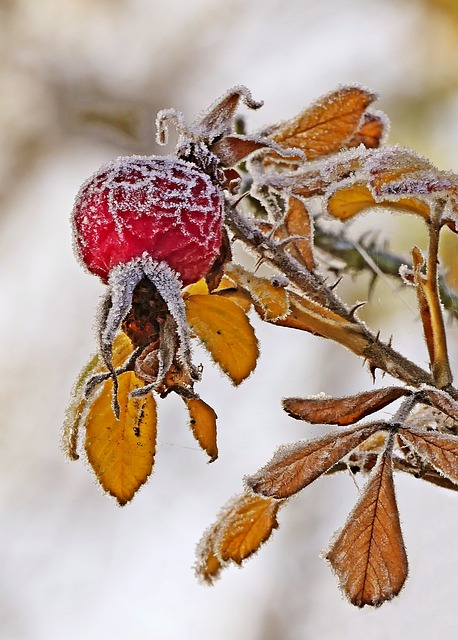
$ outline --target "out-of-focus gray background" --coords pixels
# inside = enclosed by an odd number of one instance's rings
[[[0,360],[0,637],[5,640],[96,639],[175,640],[275,640],[455,637],[458,620],[455,595],[458,589],[458,497],[404,477],[397,479],[397,490],[412,573],[400,598],[378,610],[357,611],[342,599],[334,577],[319,555],[358,497],[354,483],[346,476],[321,479],[280,513],[280,528],[268,545],[240,571],[230,568],[213,589],[197,584],[192,570],[195,544],[227,499],[241,488],[241,477],[262,465],[279,445],[321,432],[286,417],[278,401],[284,395],[356,392],[370,387],[370,377],[358,361],[342,349],[300,333],[256,324],[262,350],[258,371],[236,391],[199,351],[197,355],[206,364],[201,394],[219,413],[220,460],[209,466],[188,432],[182,402],[171,397],[160,404],[159,449],[153,478],[124,510],[99,492],[84,463],[66,463],[59,449],[60,430],[70,387],[95,344],[91,323],[103,285],[80,269],[72,254],[69,214],[80,183],[102,163],[121,154],[157,152],[153,132],[154,112],[169,105],[183,110],[188,119],[234,84],[246,84],[266,106],[247,118],[253,128],[292,116],[316,97],[342,83],[359,82],[381,92],[379,106],[389,113],[393,123],[390,141],[410,145],[443,168],[458,170],[458,16],[456,0],[323,0],[251,0],[65,0],[1,0],[0,7],[0,273],[2,297]],[[394,328],[398,346],[425,366],[426,356],[414,312],[401,324],[383,301],[383,286],[375,292],[381,304],[373,319]],[[458,371],[455,347],[452,366]]]

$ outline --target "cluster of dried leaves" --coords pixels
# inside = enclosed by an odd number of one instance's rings
[[[371,474],[356,505],[326,555],[347,598],[356,606],[379,605],[398,594],[407,576],[407,563],[393,483],[393,470],[399,470],[450,489],[458,485],[458,392],[453,386],[448,354],[443,307],[455,305],[453,294],[441,297],[438,268],[439,236],[444,225],[458,233],[458,179],[453,174],[439,171],[428,161],[406,148],[382,146],[387,124],[385,115],[370,108],[377,96],[359,86],[341,87],[317,102],[293,119],[249,137],[234,133],[232,120],[243,92],[239,87],[228,93],[206,115],[204,120],[222,132],[211,147],[225,166],[232,187],[227,196],[227,240],[212,273],[206,279],[183,290],[188,326],[231,380],[238,385],[255,369],[258,352],[257,339],[246,315],[252,307],[265,322],[309,332],[341,344],[366,361],[373,376],[378,368],[398,380],[400,384],[341,398],[315,397],[284,399],[284,409],[295,419],[344,427],[314,440],[281,447],[263,468],[245,479],[246,491],[229,502],[199,545],[198,575],[211,583],[228,563],[240,564],[265,542],[277,526],[277,510],[321,475],[347,469]],[[102,487],[124,505],[152,473],[156,434],[156,397],[178,392],[187,406],[193,435],[212,461],[217,457],[216,414],[198,395],[175,359],[159,389],[143,395],[135,391],[154,380],[156,342],[141,344],[148,315],[137,311],[134,306],[114,344],[113,363],[117,370],[120,414],[117,420],[111,407],[112,383],[100,357],[95,355],[77,382],[65,423],[64,444],[70,459],[78,458],[78,433],[84,432],[86,455]],[[428,230],[428,250],[425,257],[418,247],[412,247],[412,261],[403,265],[397,277],[416,290],[419,312],[430,359],[429,371],[423,369],[385,343],[358,318],[355,308],[347,308],[323,277],[314,241],[314,229],[325,214],[344,222],[374,206],[420,216]],[[229,247],[239,240],[274,270],[271,278],[262,278],[234,263]],[[399,406],[390,419],[359,423],[364,418],[397,401]],[[335,235],[321,231],[320,250],[335,251]],[[238,165],[243,186],[232,169]]]

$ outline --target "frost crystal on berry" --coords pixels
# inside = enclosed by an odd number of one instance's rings
[[[145,157],[133,156],[120,158],[100,168],[82,187],[76,199],[73,215],[76,248],[83,262],[91,272],[100,276],[106,283],[112,268],[145,254],[158,262],[164,261],[179,274],[184,284],[196,281],[206,274],[217,255],[220,247],[223,210],[223,190],[211,181],[210,177],[193,164],[174,157]]]

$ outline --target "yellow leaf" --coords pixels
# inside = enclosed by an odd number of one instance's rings
[[[183,291],[184,295],[209,294],[209,291],[205,279],[202,279],[197,282],[192,284],[185,287]]]
[[[132,372],[128,371],[118,376],[118,397],[120,408],[120,417],[116,419],[112,407],[112,395],[113,383],[111,379],[106,381],[99,395],[92,403],[85,421],[86,431],[85,447],[88,459],[102,487],[117,499],[120,505],[126,504],[151,474],[155,452],[157,415],[155,400],[151,394],[142,397],[130,398],[129,394],[135,389],[144,385]]]
[[[289,302],[287,293],[283,286],[275,283],[269,279],[256,276],[239,265],[229,264],[226,267],[226,274],[237,283],[236,284],[247,291],[253,300],[261,310],[261,317],[265,320],[273,320],[283,318],[287,315],[289,308]]]
[[[80,373],[72,391],[70,401],[65,414],[62,436],[62,447],[65,453],[70,460],[76,460],[80,457],[77,452],[78,436],[79,429],[82,417],[88,405],[88,401],[85,397],[85,387],[88,380],[94,375],[107,370],[103,362],[96,353],[85,366]],[[132,352],[133,348],[130,339],[121,331],[116,337],[113,346],[113,363],[115,367],[119,367],[123,365]]]
[[[352,185],[354,186],[339,189],[332,194],[328,200],[327,205],[328,213],[334,217],[344,221],[351,218],[365,210],[376,207],[389,208],[409,213],[417,214],[426,219],[430,217],[430,207],[424,202],[414,198],[401,198],[397,200],[388,200],[376,201],[368,187],[361,185]]]
[[[208,350],[213,359],[232,380],[237,386],[254,370],[259,353],[257,339],[245,313],[237,304],[228,299],[215,295],[193,295],[185,298],[187,319],[192,330]]]
[[[211,463],[218,457],[216,421],[217,416],[214,410],[207,404],[199,398],[194,399],[183,398],[188,408],[190,419],[190,426],[194,436],[197,441],[210,458]]]

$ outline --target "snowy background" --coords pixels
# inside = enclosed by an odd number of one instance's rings
[[[458,17],[455,0],[321,0],[188,0],[1,0],[0,5],[0,275],[3,305],[0,317],[0,638],[7,640],[99,639],[124,640],[275,640],[456,637],[458,574],[458,496],[401,476],[396,483],[411,573],[401,597],[377,610],[356,610],[342,599],[331,571],[319,555],[358,497],[354,483],[346,476],[321,479],[280,513],[280,528],[266,547],[241,570],[228,569],[213,589],[197,584],[193,571],[195,545],[226,500],[241,489],[241,478],[266,462],[279,444],[314,435],[317,431],[285,416],[278,401],[282,396],[318,393],[353,393],[370,387],[370,377],[351,354],[309,336],[256,324],[263,351],[257,372],[236,391],[199,352],[206,369],[200,393],[218,412],[220,460],[209,466],[188,431],[181,401],[170,398],[160,404],[159,446],[153,478],[124,510],[98,491],[92,475],[83,463],[66,463],[59,448],[61,422],[73,380],[95,346],[91,320],[103,286],[79,267],[72,254],[69,216],[79,184],[101,164],[121,154],[157,152],[152,125],[157,109],[174,106],[191,118],[231,86],[244,83],[266,106],[247,118],[252,128],[285,119],[340,83],[362,83],[382,94],[378,106],[388,112],[393,124],[390,140],[411,146],[443,168],[458,171]],[[420,327],[414,317],[397,330],[399,345],[424,365],[427,354],[418,350]],[[379,322],[387,311],[380,301]],[[458,371],[456,346],[452,366]]]

